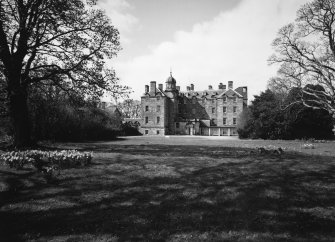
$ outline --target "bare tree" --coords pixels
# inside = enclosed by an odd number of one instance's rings
[[[272,42],[276,53],[268,59],[270,63],[280,63],[281,66],[278,72],[282,86],[291,87],[298,87],[301,91],[301,97],[300,101],[306,106],[316,109],[324,109],[335,115],[335,41],[335,0],[315,0],[302,6],[297,13],[297,18],[295,22],[285,26],[279,30],[277,38]],[[306,84],[318,85],[322,86],[322,89],[312,89]]]
[[[117,105],[122,114],[127,118],[140,118],[141,116],[141,105],[140,101],[131,99],[127,99]]]
[[[118,30],[111,25],[110,21],[101,10],[95,9],[95,0],[56,0],[0,0],[0,75],[5,76],[5,86],[7,93],[10,113],[14,130],[14,146],[19,147],[30,145],[30,138],[29,111],[27,104],[30,87],[38,86],[42,91],[44,87],[52,85],[59,87],[64,91],[80,93],[85,96],[101,96],[104,90],[114,93],[126,92],[127,88],[120,86],[113,70],[105,67],[105,59],[114,57],[120,49]]]

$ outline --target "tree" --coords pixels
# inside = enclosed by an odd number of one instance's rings
[[[333,138],[332,131],[333,120],[328,111],[321,109],[314,109],[306,106],[296,101],[300,99],[301,89],[296,87],[291,89],[284,101],[282,101],[280,96],[268,89],[255,98],[252,102],[252,104],[240,115],[241,121],[238,126],[239,137],[244,138],[280,139],[300,139],[305,138],[328,139]],[[311,90],[323,91],[323,87],[318,86],[309,85],[305,87]],[[281,108],[281,104],[282,104],[288,107],[284,109]],[[308,97],[309,101],[316,97]]]
[[[282,138],[284,130],[283,126],[284,122],[284,117],[281,111],[280,106],[280,101],[277,97],[271,90],[267,89],[266,91],[255,97],[251,105],[247,108],[249,109],[244,115],[245,122],[243,126],[239,127],[239,130],[238,130],[240,137],[244,138],[248,137],[252,138],[273,139]]]
[[[281,78],[283,85],[294,86],[300,88],[301,94],[301,99],[297,101],[303,103],[306,107],[310,107],[316,109],[324,109],[335,116],[335,0],[315,0],[302,6],[297,13],[297,18],[295,22],[285,26],[279,30],[277,38],[272,42],[276,53],[269,59],[270,63],[281,63],[278,73]],[[323,90],[319,90],[308,88],[307,84],[317,84],[323,87]]]
[[[129,99],[127,99],[117,105],[122,114],[125,118],[140,118],[141,114],[141,102],[137,100]]]
[[[252,114],[249,107],[245,107],[242,112],[239,116],[239,121],[237,125],[237,131],[240,139],[241,138],[249,138],[251,137],[254,130],[253,129],[253,121]]]
[[[0,0],[0,79],[4,76],[10,115],[14,131],[14,146],[18,147],[29,146],[31,142],[31,137],[27,99],[32,88],[36,88],[43,92],[51,86],[56,86],[65,92],[79,93],[84,96],[101,96],[104,90],[117,94],[127,92],[127,87],[123,87],[117,84],[117,79],[113,70],[105,67],[105,59],[114,57],[120,49],[118,30],[112,26],[109,20],[102,11],[95,8],[95,0],[59,0],[55,1],[49,0]]]
[[[292,88],[287,97],[285,101],[285,106],[289,107],[281,111],[285,114],[286,131],[285,138],[287,139],[308,138],[325,139],[329,139],[333,138],[332,128],[333,124],[332,116],[330,115],[328,111],[321,109],[314,109],[306,106],[296,101],[302,98],[298,96],[303,92],[298,88]],[[314,85],[309,84],[305,88],[312,90],[324,91],[323,87],[319,85]],[[312,101],[315,97],[312,96],[307,98]]]

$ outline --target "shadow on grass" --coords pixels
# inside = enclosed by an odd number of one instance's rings
[[[7,191],[1,192],[0,223],[0,238],[7,240],[38,240],[42,241],[55,239],[74,241],[93,240],[122,241],[265,241],[333,241],[335,237],[335,167],[331,158],[286,154],[282,157],[269,155],[265,156],[250,154],[250,150],[234,148],[154,145],[105,147],[99,145],[90,148],[97,152],[93,165],[89,168],[63,170],[57,185],[46,184],[40,176],[32,171],[0,171],[3,180],[9,184]]]

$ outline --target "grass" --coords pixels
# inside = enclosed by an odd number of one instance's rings
[[[246,141],[214,139],[173,137],[167,138],[155,138],[139,137],[107,143],[58,144],[58,147],[75,148],[94,151],[95,155],[92,165],[87,168],[82,168],[63,170],[55,183],[48,184],[40,174],[30,169],[16,171],[0,165],[0,237],[2,241],[335,241],[335,164],[330,143],[316,144],[316,149],[312,150],[301,149],[301,143],[295,142],[274,141],[270,144],[286,146],[287,150],[282,156],[272,155],[258,155],[253,148],[260,145],[261,141]],[[307,154],[293,152],[302,151]]]

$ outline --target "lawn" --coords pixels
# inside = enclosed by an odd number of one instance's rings
[[[94,152],[93,163],[88,167],[63,170],[55,182],[49,183],[33,169],[15,170],[0,165],[0,241],[7,241],[321,241],[335,241],[335,174],[334,143],[317,143],[315,149],[301,149],[301,141],[241,141],[232,139],[206,138],[198,138],[172,137],[152,138],[147,137],[129,138],[107,143],[57,144],[58,148],[74,148]],[[282,156],[271,154],[258,154],[255,147],[271,144],[285,148],[285,152]]]

